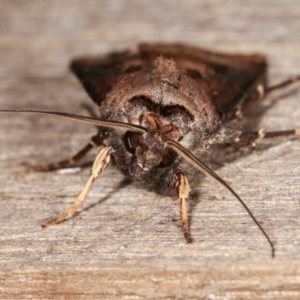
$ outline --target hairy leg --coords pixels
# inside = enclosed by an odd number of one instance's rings
[[[183,233],[187,243],[191,243],[192,242],[192,238],[191,238],[188,213],[188,208],[187,203],[190,190],[190,188],[187,177],[181,173],[177,173],[177,180],[175,185],[176,187],[176,195],[178,199],[180,205],[180,209],[181,223]]]
[[[86,198],[92,186],[97,178],[105,168],[108,164],[110,160],[111,154],[113,150],[111,147],[106,147],[101,149],[94,161],[90,176],[86,184],[74,202],[65,210],[54,218],[44,222],[41,226],[45,228],[46,227],[62,222],[68,218],[70,218],[74,215],[77,208],[82,205]]]
[[[86,156],[88,152],[92,150],[95,147],[101,146],[103,143],[104,138],[105,140],[105,136],[100,136],[97,132],[97,134],[93,136],[87,144],[74,155],[66,159],[61,160],[56,162],[38,166],[31,166],[30,169],[34,171],[42,172],[51,171],[57,170],[74,166],[75,165],[82,159]]]

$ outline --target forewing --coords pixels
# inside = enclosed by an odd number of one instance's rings
[[[77,58],[72,61],[70,66],[72,71],[76,74],[86,91],[95,103],[99,105],[104,98],[106,94],[110,91],[121,74],[133,71],[135,65],[137,69],[140,63],[137,55],[126,51],[126,52],[113,53],[107,56],[99,57],[87,57]]]

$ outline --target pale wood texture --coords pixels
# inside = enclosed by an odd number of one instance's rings
[[[179,224],[179,209],[176,203],[132,184],[122,188],[118,187],[123,178],[116,169],[108,168],[97,182],[83,208],[76,217],[60,225],[41,230],[41,222],[61,211],[71,203],[88,178],[89,170],[84,169],[74,173],[27,173],[24,163],[39,164],[63,158],[79,149],[95,132],[94,128],[44,116],[0,114],[0,299],[174,299],[300,299],[300,140],[285,141],[261,152],[255,152],[226,165],[218,171],[235,189],[248,204],[276,244],[277,256],[272,260],[267,243],[236,200],[208,179],[201,181],[192,214],[192,232],[195,242],[188,246],[183,239]],[[82,103],[92,104],[76,80],[67,69],[68,62],[73,56],[81,54],[98,54],[131,46],[140,41],[178,41],[222,51],[262,52],[270,56],[270,81],[275,82],[300,72],[300,0],[228,1],[217,0],[197,1],[190,0],[120,1],[39,0],[23,1],[0,0],[0,108],[37,108],[83,113]],[[263,117],[261,126],[271,130],[300,127],[299,93],[290,93]]]

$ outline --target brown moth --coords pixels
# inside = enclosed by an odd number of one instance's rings
[[[216,53],[183,45],[141,44],[136,51],[129,51],[114,53],[101,57],[85,57],[72,60],[71,69],[77,76],[88,94],[99,108],[99,118],[80,116],[66,113],[29,110],[0,110],[2,112],[32,112],[65,117],[98,126],[98,133],[91,138],[90,143],[69,159],[37,168],[37,170],[54,170],[74,165],[94,147],[99,147],[99,152],[94,161],[90,178],[72,205],[56,217],[43,223],[43,227],[61,222],[74,215],[76,208],[83,203],[94,181],[104,169],[111,159],[118,169],[128,178],[141,183],[146,187],[162,194],[174,197],[179,200],[182,229],[187,243],[192,241],[189,228],[188,209],[187,203],[190,191],[188,175],[192,166],[204,174],[210,176],[234,195],[246,210],[267,240],[274,256],[275,250],[272,241],[246,205],[234,190],[206,164],[212,154],[223,149],[224,145],[236,148],[252,145],[257,139],[281,136],[292,136],[299,135],[299,129],[273,132],[249,131],[243,117],[248,107],[258,106],[258,101],[271,91],[283,87],[300,80],[300,76],[289,79],[275,86],[267,86],[267,61],[264,55],[232,55]]]

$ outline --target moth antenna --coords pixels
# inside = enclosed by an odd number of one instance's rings
[[[34,113],[41,114],[52,115],[60,117],[67,118],[88,124],[92,124],[92,125],[111,128],[119,130],[129,131],[143,133],[147,132],[148,131],[144,128],[140,126],[121,122],[117,121],[102,120],[90,117],[79,115],[61,112],[47,111],[38,110],[20,109],[0,109],[0,112],[27,113]]]
[[[271,240],[268,235],[260,224],[252,213],[251,211],[245,203],[236,192],[232,189],[228,183],[227,183],[212,170],[197,158],[189,151],[178,143],[172,140],[167,140],[166,142],[167,146],[173,150],[191,164],[197,169],[204,174],[213,178],[220,184],[233,194],[235,197],[241,204],[247,212],[264,236],[269,244],[271,248],[271,253],[272,257],[275,257],[275,248]]]

